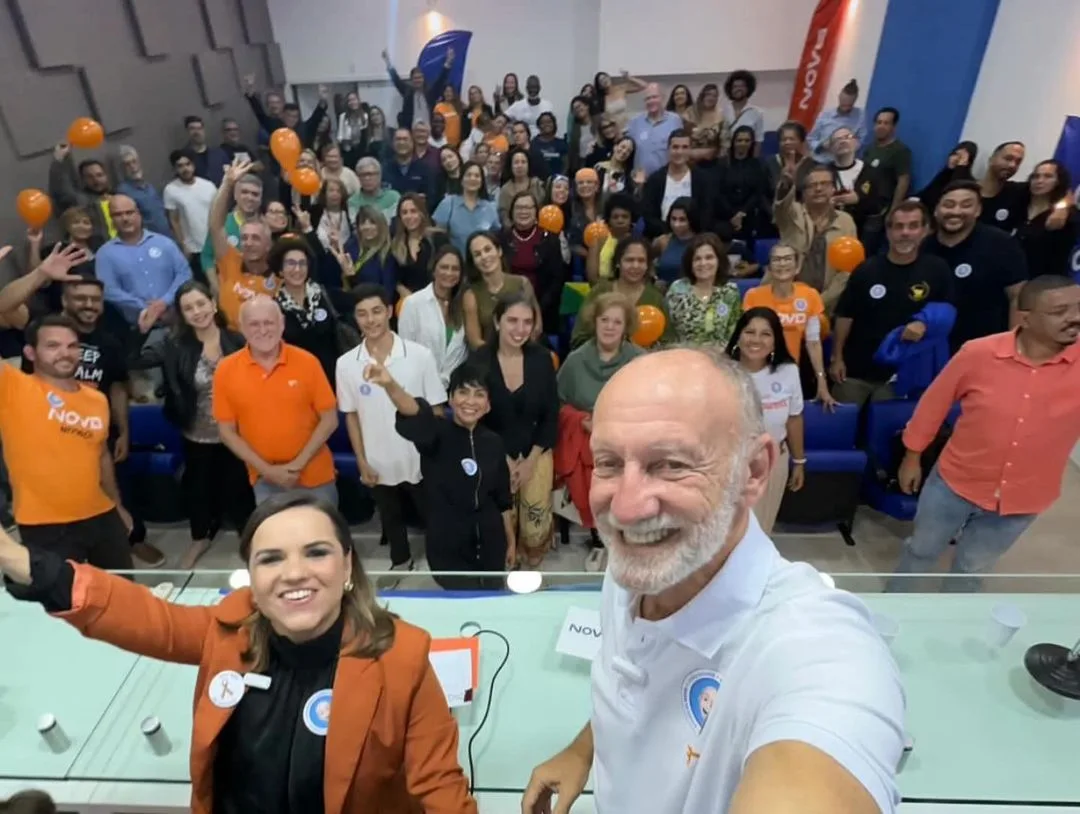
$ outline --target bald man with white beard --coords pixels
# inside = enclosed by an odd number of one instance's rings
[[[677,349],[641,356],[612,376],[595,405],[591,443],[595,466],[589,501],[610,557],[601,600],[602,646],[592,668],[592,720],[568,748],[534,770],[522,803],[523,814],[568,814],[594,768],[597,811],[647,811],[651,814],[765,814],[776,812],[871,814],[894,811],[900,800],[894,775],[903,750],[904,699],[896,663],[873,627],[866,607],[851,594],[828,587],[811,565],[785,561],[754,519],[752,508],[764,493],[779,450],[765,431],[760,404],[751,379],[726,357],[706,349]]]

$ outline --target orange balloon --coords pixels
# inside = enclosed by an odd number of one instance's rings
[[[283,127],[275,130],[271,135],[270,146],[272,154],[286,172],[290,172],[295,168],[302,149],[299,137],[295,131],[290,128]]]
[[[321,183],[318,173],[313,169],[305,167],[294,170],[289,175],[289,182],[297,191],[306,196],[312,196],[318,193],[321,185]]]
[[[402,312],[404,303],[407,297],[401,297],[397,302],[395,308],[395,316],[400,317]]]
[[[656,343],[663,334],[666,326],[666,318],[664,312],[655,306],[649,305],[642,305],[637,307],[639,326],[631,338],[633,342],[641,347],[650,347]]]
[[[836,239],[828,245],[827,254],[828,263],[839,271],[846,273],[852,273],[866,259],[865,248],[857,238],[844,236]]]
[[[86,149],[99,147],[104,141],[104,130],[100,123],[88,117],[81,117],[74,120],[69,127],[67,135],[68,142],[73,146]]]
[[[557,234],[561,233],[564,227],[564,215],[560,207],[552,203],[541,208],[538,219],[538,223],[541,229],[551,233]]]
[[[32,229],[40,229],[48,222],[52,213],[51,201],[48,195],[37,189],[29,188],[19,191],[16,202],[17,212],[24,222]]]
[[[554,369],[557,371],[559,368],[560,363],[558,355],[555,351],[551,351],[551,355],[553,363]]]
[[[587,226],[584,232],[584,241],[587,247],[591,247],[598,241],[606,240],[610,236],[610,232],[606,224],[601,221],[595,221]]]

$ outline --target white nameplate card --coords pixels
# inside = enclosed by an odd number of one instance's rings
[[[568,611],[560,632],[555,649],[559,653],[591,661],[598,655],[601,643],[601,627],[599,611],[575,607],[571,607]]]
[[[464,706],[471,703],[478,684],[479,672],[479,641],[475,636],[449,639],[432,639],[429,655],[429,659],[451,708]]]

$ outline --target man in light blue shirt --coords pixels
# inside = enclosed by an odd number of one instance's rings
[[[634,140],[636,147],[634,165],[635,170],[643,170],[647,177],[666,165],[669,134],[683,126],[682,120],[678,114],[663,109],[663,98],[659,85],[655,83],[651,83],[646,86],[644,93],[646,111],[630,120],[626,133]]]
[[[132,198],[136,203],[145,225],[151,231],[172,238],[172,231],[164,205],[163,198],[154,185],[145,180],[139,156],[135,148],[125,145],[119,149],[122,171],[125,178],[116,188],[117,193]]]
[[[807,140],[815,161],[827,164],[833,163],[833,158],[829,149],[829,139],[840,128],[847,128],[855,135],[860,144],[866,142],[866,129],[863,109],[856,106],[859,90],[856,80],[852,78],[840,91],[837,108],[822,111],[817,118]]]
[[[110,200],[110,214],[117,231],[117,237],[107,242],[98,252],[95,258],[96,276],[103,282],[105,299],[118,307],[129,322],[145,335],[156,327],[164,327],[163,319],[173,302],[179,287],[191,277],[191,267],[173,240],[143,228],[142,218],[133,198],[117,194]]]

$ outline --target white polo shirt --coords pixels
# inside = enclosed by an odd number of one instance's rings
[[[894,776],[903,748],[904,694],[892,654],[873,628],[866,607],[851,594],[827,587],[813,566],[784,560],[751,514],[748,530],[725,564],[704,590],[676,614],[655,623],[637,618],[638,599],[606,577],[602,595],[602,646],[592,668],[595,799],[598,812],[648,811],[652,814],[719,814],[727,811],[747,760],[760,747],[785,739],[805,742],[828,754],[863,784],[883,812],[894,812],[900,800]]]
[[[340,411],[358,415],[366,459],[379,475],[379,484],[391,486],[403,483],[417,483],[421,481],[420,456],[414,445],[399,435],[395,429],[396,409],[383,388],[364,381],[363,372],[374,360],[369,354],[365,342],[338,358],[336,366],[337,400]],[[424,399],[434,406],[447,402],[447,393],[441,381],[434,357],[428,349],[394,334],[393,346],[385,365],[395,381],[411,396]]]

